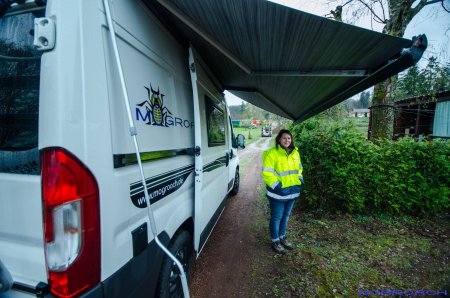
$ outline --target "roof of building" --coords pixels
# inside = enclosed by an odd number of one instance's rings
[[[446,91],[441,91],[436,93],[423,95],[419,96],[410,97],[393,103],[397,106],[416,104],[420,104],[427,103],[433,101],[439,102],[448,101],[450,100],[450,90],[444,90]]]

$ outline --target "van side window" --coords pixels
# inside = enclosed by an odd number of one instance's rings
[[[225,145],[225,119],[224,112],[216,105],[213,102],[208,96],[205,96],[206,112],[207,124],[208,146],[211,147]]]
[[[39,96],[40,68],[40,60],[42,53],[33,48],[33,38],[34,18],[45,11],[38,12],[7,15],[0,19],[0,173],[39,174],[38,131]]]

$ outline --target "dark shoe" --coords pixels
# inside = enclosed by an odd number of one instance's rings
[[[295,249],[294,248],[293,244],[290,242],[285,238],[284,239],[280,239],[280,242],[282,246],[286,249],[291,250]]]
[[[276,241],[278,242],[272,242],[272,249],[276,252],[280,254],[285,254],[286,252],[285,248],[281,245],[280,241]]]

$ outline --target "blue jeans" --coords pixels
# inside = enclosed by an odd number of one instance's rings
[[[286,229],[289,217],[290,214],[296,199],[286,200],[278,200],[269,198],[270,210],[270,218],[269,227],[271,238],[273,242],[285,237],[286,235]]]

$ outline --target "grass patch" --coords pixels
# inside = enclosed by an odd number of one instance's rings
[[[289,221],[288,236],[292,242],[296,243],[296,249],[283,256],[277,255],[268,249],[263,249],[258,259],[265,259],[267,264],[256,260],[252,270],[254,297],[358,297],[358,291],[417,290],[450,290],[449,280],[450,270],[448,263],[450,255],[450,243],[448,233],[450,226],[448,217],[437,217],[430,219],[422,219],[404,216],[398,217],[383,215],[316,214],[302,212],[297,203]],[[263,191],[260,190],[261,200],[259,207],[262,212],[260,217],[255,224],[255,232],[263,247],[269,247],[268,223],[269,219],[269,207]]]
[[[353,117],[349,117],[348,120],[354,123],[356,127],[358,132],[362,134],[363,136],[367,136],[368,133],[369,119],[368,117],[359,117],[357,118]]]
[[[240,134],[244,135],[245,139],[245,144],[246,146],[260,139],[261,137],[261,128],[259,127],[251,129],[247,128],[235,127],[233,129],[235,135]]]

